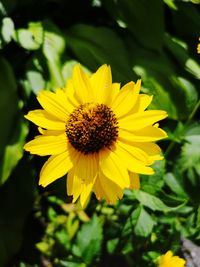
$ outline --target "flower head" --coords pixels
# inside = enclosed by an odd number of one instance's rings
[[[101,66],[93,75],[89,76],[83,72],[79,64],[74,67],[72,78],[67,83],[66,88],[58,89],[54,92],[46,91],[42,91],[37,98],[43,109],[34,110],[29,112],[25,117],[37,125],[40,133],[35,139],[27,143],[24,148],[32,154],[37,154],[41,156],[51,155],[41,170],[39,184],[43,186],[46,186],[67,173],[67,194],[73,196],[73,203],[80,197],[81,206],[84,206],[92,190],[99,200],[105,198],[108,203],[114,203],[123,196],[123,190],[126,188],[139,188],[139,174],[145,174],[150,175],[154,173],[153,169],[150,166],[157,160],[163,159],[160,155],[160,148],[154,142],[166,137],[166,133],[157,126],[156,122],[165,118],[167,115],[165,111],[157,110],[146,110],[152,100],[152,97],[144,94],[139,94],[141,81],[133,82],[129,82],[120,89],[120,84],[116,83],[112,83],[112,79],[110,67],[106,65]]]
[[[183,259],[177,256],[173,256],[173,255],[172,251],[168,251],[168,252],[161,256],[158,263],[158,267],[185,267],[185,265],[186,261]]]

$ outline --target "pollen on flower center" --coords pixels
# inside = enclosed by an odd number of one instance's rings
[[[108,148],[114,144],[118,136],[118,124],[116,116],[110,108],[103,104],[86,103],[81,105],[77,108],[70,114],[69,119],[66,125],[66,134],[70,143],[74,148],[83,153],[86,154],[98,152],[101,149],[106,147]]]

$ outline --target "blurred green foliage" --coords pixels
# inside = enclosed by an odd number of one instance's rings
[[[197,44],[200,33],[200,0],[92,0],[83,1],[53,0],[2,0],[0,4],[0,117],[1,125],[0,142],[0,266],[33,267],[41,266],[56,267],[118,266],[129,267],[155,266],[156,257],[170,249],[181,252],[180,236],[184,236],[200,245],[200,197],[199,193],[200,179],[200,145],[199,100],[200,58],[196,51]],[[167,110],[169,117],[161,124],[169,136],[168,140],[160,142],[166,160],[155,164],[156,173],[151,177],[141,176],[141,191],[126,191],[123,199],[114,206],[110,206],[92,197],[85,211],[70,203],[66,196],[64,178],[44,190],[37,186],[39,172],[43,162],[41,158],[33,157],[22,151],[25,140],[30,140],[36,133],[36,129],[25,121],[23,117],[29,110],[37,108],[36,96],[41,89],[51,90],[64,86],[76,62],[80,62],[86,70],[93,72],[102,64],[106,63],[111,65],[114,81],[124,83],[142,77],[142,91],[155,96],[151,108]]]

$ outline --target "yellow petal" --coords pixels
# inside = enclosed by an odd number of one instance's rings
[[[77,169],[76,167],[73,174],[78,177],[82,180],[83,184],[85,184],[87,185],[91,183],[94,183],[94,181],[97,175],[98,169],[97,160],[97,156],[94,154],[89,154],[85,155],[81,153],[76,162]]]
[[[73,164],[71,159],[70,150],[68,147],[68,151],[58,155],[54,155],[49,158],[44,165],[40,173],[40,179],[39,184],[43,186],[46,186],[54,181],[59,178],[63,176],[72,168]]]
[[[42,136],[44,135],[38,136],[33,140],[24,145],[24,149],[32,154],[36,154],[42,156],[50,155],[54,155],[62,153],[66,151],[67,147],[67,138],[65,132],[64,134],[57,136]]]
[[[119,127],[122,129],[129,131],[136,131],[151,125],[157,122],[158,121],[163,119],[167,117],[167,113],[165,111],[157,110],[150,110],[142,112],[127,116],[119,120]]]
[[[122,159],[117,156],[113,151],[106,149],[104,150],[100,150],[99,154],[100,158],[99,162],[101,171],[102,171],[104,175],[110,179],[111,181],[115,182],[118,186],[122,188],[129,187],[129,178],[127,170],[125,166],[122,162]]]
[[[73,196],[73,203],[76,202],[76,201],[79,197],[83,190],[84,185],[83,184],[82,180],[78,177],[74,175],[74,171],[77,166],[76,167],[69,171],[68,175],[67,176],[67,193],[69,196]]]
[[[72,106],[69,102],[66,94],[63,90],[59,89],[54,93],[49,91],[41,91],[37,98],[41,106],[49,113],[60,120],[64,122],[66,122],[70,113],[71,113],[72,107]]]
[[[101,191],[100,191],[102,194],[100,198],[101,199],[105,198],[108,204],[115,204],[117,200],[122,198],[123,194],[123,189],[120,187],[114,182],[109,179],[101,172],[100,173],[99,178],[96,179],[99,180],[99,184],[97,184],[97,186],[99,185],[101,189]]]
[[[73,202],[75,202],[80,195],[80,203],[82,207],[84,207],[88,199],[91,192],[97,176],[98,169],[97,160],[97,156],[92,154],[93,155],[86,155],[79,153],[78,157],[74,160],[74,166],[77,166],[68,174],[67,183],[67,191],[69,195],[73,195]]]
[[[75,91],[75,95],[78,100],[81,104],[87,103],[93,101],[93,94],[92,90],[88,76],[84,73],[79,64],[75,66],[73,72],[73,76],[72,80],[74,89]]]
[[[111,94],[112,84],[112,78],[110,66],[108,66],[104,64],[91,76],[90,80],[94,94],[94,98],[97,103],[104,104],[108,104],[110,103],[112,98]]]
[[[38,130],[40,134],[47,136],[57,136],[63,134],[63,130],[46,130],[40,127],[38,127]],[[65,135],[66,137],[66,134]]]
[[[112,108],[112,104],[116,97],[120,91],[120,83],[112,83],[112,87],[111,98],[111,106]]]
[[[92,193],[92,191],[94,184],[92,183],[88,184],[87,185],[85,184],[83,185],[83,189],[80,195],[80,203],[82,208],[86,208],[85,207],[87,203],[91,193]]]
[[[64,122],[60,121],[48,113],[44,110],[33,110],[35,111],[31,111],[26,115],[24,117],[34,123],[38,126],[51,130],[61,130],[65,131],[66,126]]]
[[[139,95],[138,104],[138,112],[144,111],[150,104],[152,102],[153,98],[153,96],[150,96],[145,94],[141,94]]]
[[[65,90],[65,91],[67,95],[67,97],[69,101],[72,105],[73,106],[76,108],[77,107],[82,103],[80,102],[79,101],[76,97],[75,94],[75,90],[73,84],[73,80],[71,79],[70,78],[67,82],[67,84]]]
[[[130,82],[128,83],[124,86],[122,88],[115,99],[112,105],[112,109],[114,112],[117,118],[120,118],[127,114],[133,107],[135,104],[137,100],[139,94],[140,88],[141,80],[138,80],[136,84],[134,82]]]
[[[138,174],[137,173],[129,172],[130,178],[130,187],[128,188],[138,190],[140,189],[140,179]]]
[[[166,132],[159,128],[157,128],[153,126],[149,126],[142,129],[135,131],[128,131],[119,128],[118,137],[119,135],[119,140],[127,142],[148,142],[160,140],[167,137],[167,136]]]
[[[138,147],[133,146],[135,145],[125,143],[120,141],[119,139],[116,144],[116,147],[118,147],[118,146],[123,149],[124,149],[130,153],[133,157],[142,162],[146,164],[148,164],[149,160],[148,162],[148,156],[143,150]]]
[[[152,160],[152,164],[153,164],[155,160],[162,160],[163,158],[164,157],[160,155],[161,151],[161,150],[157,144],[153,143],[132,143],[132,145],[137,147],[141,149],[147,154],[148,154],[150,159]]]
[[[154,173],[153,169],[149,167],[145,166],[145,164],[141,161],[140,161],[134,157],[131,153],[122,147],[118,145],[116,145],[115,150],[115,152],[129,171],[141,174],[145,174],[150,175]]]
[[[94,185],[94,194],[95,192],[96,198],[99,200],[103,200],[101,199],[105,198],[105,193],[102,186],[101,185],[99,177],[97,177],[97,178]]]

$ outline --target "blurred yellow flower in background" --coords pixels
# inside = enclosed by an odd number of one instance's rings
[[[67,178],[67,194],[73,196],[73,203],[80,197],[80,204],[84,206],[93,190],[98,200],[105,198],[107,202],[112,204],[122,197],[124,188],[139,188],[139,174],[152,175],[154,172],[150,166],[157,160],[161,160],[160,147],[153,142],[167,137],[166,133],[159,128],[156,122],[165,118],[168,114],[164,111],[158,110],[146,110],[152,100],[152,97],[144,94],[139,94],[141,81],[133,82],[129,82],[120,89],[120,83],[112,83],[112,78],[110,66],[105,65],[101,66],[94,74],[90,76],[84,73],[79,64],[74,67],[72,78],[68,82],[65,89],[58,89],[54,92],[46,91],[42,91],[37,98],[43,109],[34,110],[29,112],[25,117],[37,125],[40,133],[35,139],[27,143],[24,148],[31,153],[43,156],[51,155],[41,170],[39,184],[43,186],[47,186],[57,179],[68,173]]]
[[[177,256],[173,256],[173,255],[172,251],[169,251],[163,255],[159,258],[158,267],[185,267],[185,265],[186,261],[183,259]]]
[[[200,43],[197,45],[197,53],[200,53]],[[200,37],[199,40],[200,41]]]

